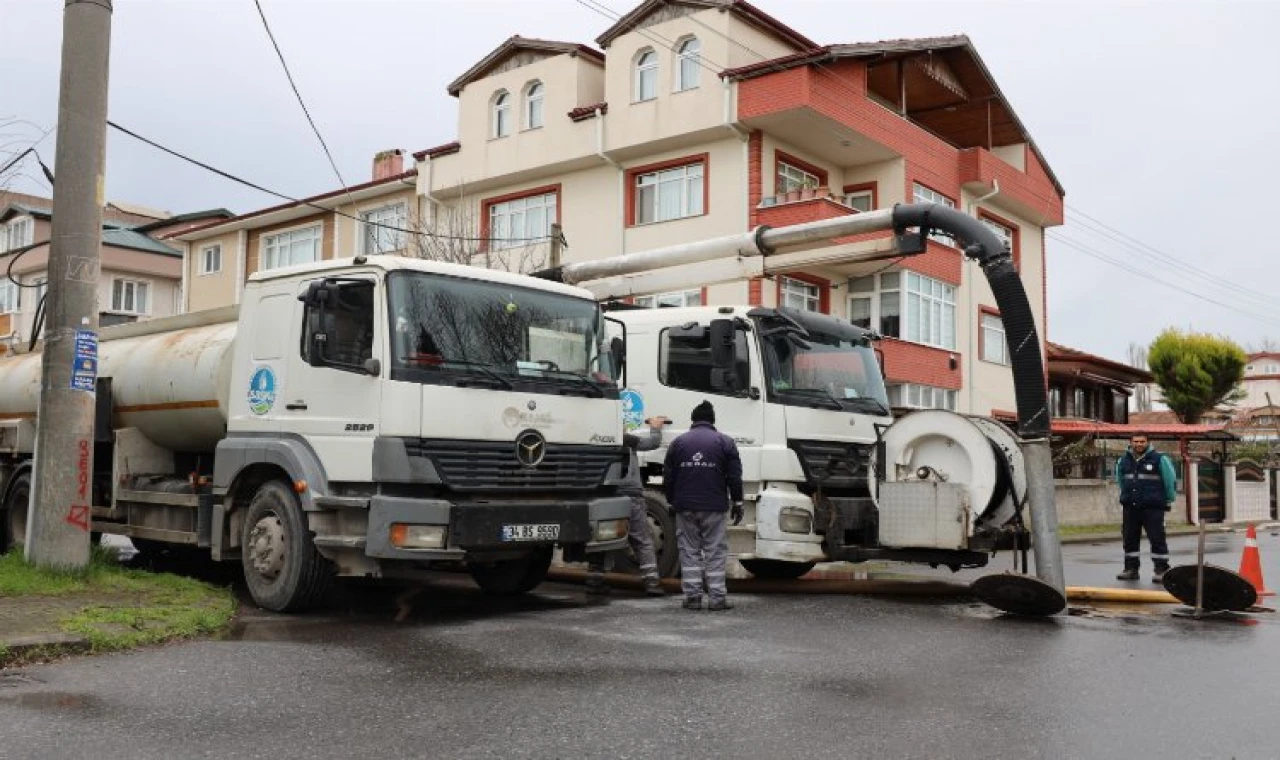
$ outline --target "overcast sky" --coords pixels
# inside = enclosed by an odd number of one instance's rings
[[[1280,336],[1280,282],[1274,218],[1280,214],[1275,183],[1279,175],[1276,29],[1280,29],[1280,2],[944,2],[829,0],[756,0],[757,5],[822,44],[967,33],[1067,190],[1068,224],[1051,232],[1049,255],[1049,339],[1120,360],[1130,342],[1147,343],[1166,325],[1228,335],[1245,345]],[[445,85],[512,34],[592,43],[613,20],[572,0],[261,0],[300,88],[348,183],[368,180],[372,154],[388,147],[416,150],[450,141],[456,136],[456,104]],[[299,197],[333,189],[338,185],[285,80],[251,0],[115,0],[110,105],[111,119],[225,170]],[[28,120],[4,130],[34,140],[55,123],[63,3],[57,0],[0,0],[0,115]],[[180,212],[219,206],[243,213],[276,200],[184,164],[117,134],[108,136],[107,197]],[[11,189],[48,193],[42,181],[20,177]],[[46,162],[53,165],[55,133],[38,147]],[[600,0],[618,15],[634,6],[623,0]]]

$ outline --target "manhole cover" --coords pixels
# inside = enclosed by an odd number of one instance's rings
[[[1257,602],[1257,591],[1249,582],[1235,572],[1213,565],[1204,565],[1204,585],[1202,608],[1209,611],[1246,611]],[[1183,603],[1192,607],[1196,606],[1197,565],[1184,565],[1171,568],[1163,575],[1163,584],[1167,591]]]
[[[1056,588],[1032,576],[1006,573],[984,576],[971,583],[971,590],[984,603],[1006,612],[1029,616],[1049,616],[1057,614],[1066,608],[1067,600]]]

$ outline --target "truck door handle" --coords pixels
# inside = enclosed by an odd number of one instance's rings
[[[305,402],[301,401],[297,401],[297,402],[286,404],[286,410],[307,410],[308,406]]]

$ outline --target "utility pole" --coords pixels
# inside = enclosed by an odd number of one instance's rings
[[[563,231],[561,225],[553,222],[550,226],[550,267],[554,268],[560,266],[562,259],[562,251],[564,242]]]
[[[38,566],[67,569],[81,568],[88,564],[90,512],[92,503],[95,396],[97,370],[98,288],[103,200],[110,30],[113,0],[65,0],[53,212],[48,284],[48,327],[45,331],[32,503],[26,539],[26,558]]]

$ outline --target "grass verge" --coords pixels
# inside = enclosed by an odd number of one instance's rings
[[[233,592],[193,579],[120,566],[113,552],[95,547],[89,566],[80,571],[52,571],[33,567],[16,551],[0,557],[0,601],[9,601],[13,614],[42,617],[41,631],[79,636],[87,643],[68,647],[56,645],[30,648],[0,647],[0,667],[42,659],[74,649],[104,652],[217,633],[224,630],[237,609]]]

